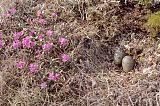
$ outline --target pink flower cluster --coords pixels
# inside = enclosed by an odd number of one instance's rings
[[[30,72],[33,73],[37,73],[38,71],[39,66],[38,65],[37,63],[31,63],[29,66]]]
[[[42,45],[42,47],[44,51],[48,51],[52,48],[53,44],[51,43],[44,43],[46,44]]]
[[[15,40],[14,42],[13,40],[13,48],[16,49],[17,49],[21,46],[21,42],[19,40]]]
[[[40,89],[43,89],[47,87],[47,83],[46,82],[42,82],[44,83],[41,83],[40,87],[42,88]]]
[[[8,13],[9,11],[9,14],[14,15],[16,12],[17,11],[16,8],[13,8],[9,9]]]
[[[41,18],[36,20],[39,24],[43,25],[47,24],[47,21],[45,19]]]
[[[37,17],[42,17],[42,15],[43,15],[41,10],[38,10],[36,14]]]
[[[35,28],[41,31],[37,32],[31,28],[33,28],[36,26],[24,29],[23,30],[18,32],[18,31],[13,33],[13,40],[12,45],[14,49],[18,49],[22,47],[24,49],[28,49],[32,48],[32,49],[27,51],[31,51],[34,53],[33,60],[35,60],[39,61],[42,59],[44,59],[46,54],[44,53],[51,51],[52,48],[56,46],[57,45],[52,45],[56,43],[51,41],[55,39],[50,38],[55,36],[55,33],[53,29],[49,28],[45,28],[45,26],[42,27],[43,24],[44,26],[47,22],[43,13],[40,10],[35,13],[37,17],[33,18],[28,18],[27,21],[28,22],[30,26],[34,24],[41,27],[41,29],[38,27]],[[29,72],[34,74],[39,72],[40,71],[40,67],[38,63],[34,62],[27,64],[24,60],[20,60],[16,63],[16,67],[19,69],[24,69],[25,67],[28,68]],[[63,48],[65,52],[66,47],[69,45],[69,39],[66,38],[68,37],[59,37],[56,42],[58,42],[57,43],[63,52]],[[59,73],[49,72],[47,76],[48,80],[53,81],[57,81],[60,76],[60,74]],[[66,53],[62,53],[62,54],[60,58],[63,63],[67,62],[71,60],[71,56],[70,55]],[[9,10],[8,14],[12,16],[13,15],[16,13],[16,9],[14,8],[13,8]],[[3,33],[0,33],[0,48],[2,48],[4,44],[2,38]],[[40,85],[41,89],[43,89],[47,87],[47,82],[42,82]],[[53,13],[49,15],[53,16],[51,17],[57,17],[57,13]],[[29,32],[27,31],[30,30],[30,29],[32,30]],[[48,29],[44,31],[43,29]],[[34,47],[34,50],[31,50],[33,49]],[[25,34],[27,33],[28,35]],[[37,46],[36,44],[37,42]],[[31,60],[32,62],[32,59]]]
[[[70,56],[67,54],[62,54],[62,61],[65,62],[69,61],[70,60]]]
[[[21,32],[16,32],[13,34],[14,40],[19,40],[19,38],[23,35],[23,31],[19,31]]]
[[[62,46],[66,46],[68,44],[68,40],[66,38],[62,37],[60,37],[59,40],[60,45]]]
[[[36,63],[30,63],[29,67],[29,71],[32,73],[37,73],[39,68],[38,64]],[[20,60],[16,65],[17,68],[22,69],[24,68],[26,64],[25,61]]]
[[[17,68],[22,69],[25,67],[25,62],[21,60],[16,64]]]
[[[59,75],[59,74],[51,72],[50,71],[48,78],[48,79],[52,81],[56,81],[58,79]]]
[[[21,46],[20,38],[23,34],[23,31],[19,31],[21,32],[15,32],[13,35],[14,40],[13,43],[13,48],[16,49],[20,48]]]
[[[29,33],[29,36],[32,36],[36,34],[37,33],[33,30],[32,29]]]
[[[21,32],[15,32],[13,35],[14,40],[13,43],[13,48],[15,49],[19,49],[17,48],[21,47],[21,43],[19,39],[21,39],[19,38],[23,35],[23,31],[19,31]]]
[[[10,17],[15,14],[17,10],[15,9],[17,8],[12,7],[14,8],[10,8],[7,12],[2,15],[6,17],[8,17],[6,18]]]
[[[50,81],[54,81],[58,80],[59,76],[59,74],[51,72],[50,72],[48,76],[48,78]],[[46,82],[42,82],[40,85],[41,89],[45,89],[47,87],[47,83]]]
[[[68,39],[67,39],[64,37],[60,37],[58,41],[61,46],[66,46],[68,43]],[[62,61],[65,62],[69,61],[71,58],[68,54],[62,54],[61,57],[62,57]]]
[[[52,30],[48,30],[46,34],[49,36],[47,37],[50,37],[54,35],[54,32]]]
[[[56,17],[57,15],[58,14],[54,12],[50,15],[52,15],[52,17]]]
[[[36,44],[36,43],[32,41],[30,36],[25,36],[27,37],[23,38],[22,43],[24,48],[27,47],[25,48],[30,48],[35,46]]]
[[[13,35],[13,39],[14,37],[13,41],[14,39],[12,46],[13,44],[13,48],[16,49],[20,48],[22,46],[25,48],[30,48],[35,46],[37,44],[31,40],[31,36],[27,36],[21,40],[23,41],[21,43],[20,38],[23,36],[24,32],[22,31],[19,32],[15,32]],[[36,32],[31,31],[30,34],[34,34]]]
[[[39,40],[42,41],[44,37],[44,35],[43,34],[39,34],[38,37]]]

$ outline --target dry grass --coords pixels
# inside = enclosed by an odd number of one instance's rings
[[[34,12],[40,8],[44,10],[46,14],[53,12],[58,12],[58,18],[52,19],[47,15],[47,19],[50,23],[43,27],[41,29],[50,28],[54,29],[57,36],[63,35],[67,35],[68,39],[70,39],[70,45],[63,50],[55,46],[54,51],[45,58],[47,59],[39,62],[44,63],[41,72],[35,76],[28,74],[28,69],[19,70],[14,66],[18,58],[23,58],[29,61],[35,61],[33,55],[29,51],[21,50],[17,52],[12,50],[9,45],[4,48],[6,49],[1,49],[0,52],[0,106],[160,106],[160,94],[159,90],[160,86],[160,72],[159,55],[160,51],[159,44],[159,40],[154,41],[148,36],[149,34],[143,25],[147,21],[145,16],[149,10],[132,4],[128,7],[122,7],[115,3],[103,2],[106,0],[65,0],[55,1],[47,0],[43,2],[39,0],[38,2],[28,2],[16,4],[12,2],[17,8],[18,12],[17,16],[12,20],[8,20],[2,18],[3,22],[0,28],[5,34],[5,39],[8,43],[11,42],[11,38],[8,34],[23,28],[32,28],[27,25],[18,26],[17,22],[23,24],[28,16],[35,17]],[[113,53],[117,46],[123,46],[126,52],[134,57],[137,63],[134,70],[128,73],[124,73],[121,67],[115,66],[113,60]],[[48,87],[45,89],[40,89],[39,85],[41,81],[46,80],[47,71],[57,65],[61,67],[55,70],[59,71],[61,76],[59,80],[55,82],[48,82]],[[55,61],[52,63],[50,57],[56,58],[62,51],[69,52],[72,57],[72,61],[66,64],[62,64]],[[38,31],[39,29],[35,26],[31,26]],[[52,64],[51,68],[48,64],[48,62]]]

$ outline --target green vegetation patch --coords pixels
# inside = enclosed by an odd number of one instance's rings
[[[150,33],[152,37],[156,37],[160,31],[160,11],[159,11],[155,13],[150,15],[149,19],[148,20],[147,25],[149,29]]]

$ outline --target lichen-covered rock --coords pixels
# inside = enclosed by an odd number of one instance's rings
[[[119,48],[117,48],[117,50],[115,52],[114,56],[114,60],[115,64],[120,65],[122,62],[122,60],[125,55],[125,53],[123,49]]]
[[[130,56],[126,56],[122,59],[122,63],[123,71],[127,72],[130,71],[134,68],[135,63],[134,59]]]

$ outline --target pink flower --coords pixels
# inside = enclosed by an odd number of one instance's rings
[[[23,47],[30,48],[31,46],[31,41],[32,43],[30,36],[28,36],[24,38],[23,39],[22,41]]]
[[[29,32],[29,36],[32,36],[36,34],[36,31],[32,30],[33,31]]]
[[[41,89],[43,89],[47,87],[47,83],[45,82],[44,82],[40,84]]]
[[[70,56],[67,54],[62,54],[62,61],[65,62],[69,61],[70,60]]]
[[[36,44],[36,42],[31,42],[31,47],[34,47]]]
[[[39,34],[38,37],[39,40],[43,40],[44,35],[43,34]]]
[[[18,49],[21,45],[21,42],[19,40],[15,40],[13,43],[13,47],[14,49]]]
[[[15,32],[14,35],[14,40],[18,40],[23,34],[23,31],[19,31],[21,32]]]
[[[53,17],[57,16],[57,13],[53,12],[52,15]]]
[[[29,66],[30,72],[33,73],[37,73],[38,71],[38,67],[39,67],[37,63],[31,63]]]
[[[1,49],[4,45],[4,44],[3,40],[0,40],[0,47]]]
[[[11,17],[11,14],[7,13],[4,13],[3,16],[7,18]]]
[[[52,48],[53,44],[51,43],[47,43],[43,45],[42,46],[43,50],[48,51]]]
[[[38,55],[42,54],[41,53],[41,51],[40,50],[36,50],[35,54]]]
[[[33,18],[32,21],[33,23],[38,22],[39,22],[39,19],[35,18]]]
[[[48,30],[46,34],[50,37],[53,36],[54,32],[52,30]]]
[[[59,75],[59,74],[51,72],[52,73],[49,73],[48,79],[54,81],[56,81],[58,79]]]
[[[44,19],[38,19],[38,22],[43,25],[44,25],[48,22]]]
[[[10,8],[8,12],[12,15],[14,15],[16,13],[16,9],[15,8],[11,8],[11,10]]]
[[[59,37],[59,42],[61,46],[63,46],[67,45],[68,41],[66,38],[62,37],[60,39]]]
[[[42,13],[39,9],[36,14],[37,17],[41,17],[42,15]]]
[[[16,65],[17,68],[22,69],[25,67],[25,62],[23,61],[19,61]]]
[[[41,57],[42,55],[40,50],[36,50],[35,55],[35,56],[37,59],[41,59]]]

